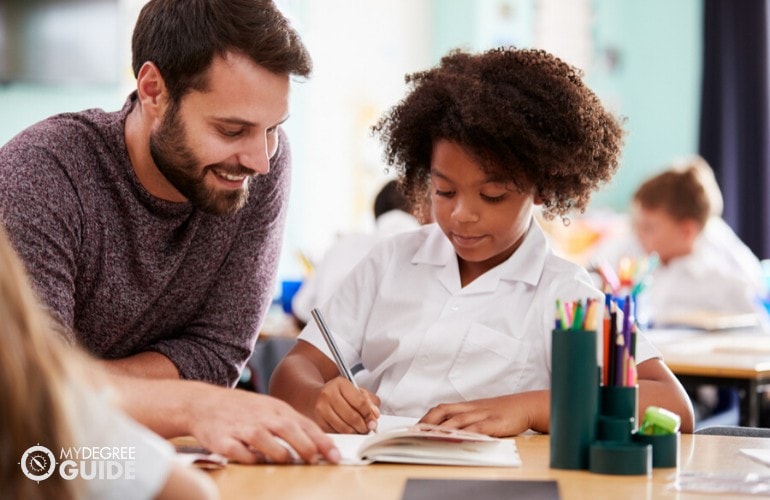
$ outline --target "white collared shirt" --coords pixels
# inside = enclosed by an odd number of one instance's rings
[[[383,414],[420,417],[436,405],[549,388],[551,369],[550,351],[556,299],[571,300],[602,297],[584,269],[553,254],[537,222],[533,221],[525,239],[510,258],[462,288],[456,253],[436,223],[396,236],[378,245],[349,275],[321,310],[350,366],[361,363],[364,369],[356,375],[357,383],[380,396]],[[315,324],[309,323],[299,336],[331,357],[323,339]],[[640,334],[637,346],[637,362],[660,355]]]

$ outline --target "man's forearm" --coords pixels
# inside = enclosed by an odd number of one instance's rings
[[[178,370],[174,364],[169,358],[162,354],[155,352],[147,351],[131,356],[115,360],[102,360],[101,362],[106,370],[115,374],[136,377],[159,379],[179,379],[180,377]]]

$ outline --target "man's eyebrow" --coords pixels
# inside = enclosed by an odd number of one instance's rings
[[[248,127],[253,127],[259,125],[255,122],[235,117],[227,117],[213,116],[212,119],[218,122],[227,124],[243,126]],[[282,124],[288,120],[289,116],[288,115],[277,123],[267,128],[271,128]]]

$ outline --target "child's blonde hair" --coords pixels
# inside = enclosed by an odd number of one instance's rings
[[[25,272],[2,227],[0,227],[0,323],[2,330],[0,337],[0,483],[5,497],[23,499],[67,499],[76,497],[75,484],[54,473],[49,478],[36,482],[24,476],[20,464],[22,456],[27,449],[38,444],[49,449],[56,455],[60,449],[71,444],[70,426],[72,411],[68,406],[71,402],[71,385],[66,362],[65,349],[60,344],[59,336],[52,333],[51,322],[43,311],[27,279]]]
[[[664,211],[677,221],[688,220],[694,220],[703,228],[711,215],[721,215],[723,207],[722,195],[712,170],[706,161],[699,156],[692,156],[672,163],[668,169],[644,182],[633,195],[633,200],[639,203],[644,209],[660,209]]]

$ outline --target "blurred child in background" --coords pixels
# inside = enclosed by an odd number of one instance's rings
[[[311,319],[310,311],[328,299],[350,270],[380,241],[385,238],[401,232],[418,228],[420,225],[417,219],[413,216],[410,204],[399,190],[396,180],[391,180],[382,187],[375,198],[373,205],[373,213],[375,220],[375,230],[370,233],[362,233],[346,235],[329,248],[313,274],[302,285],[292,300],[292,311],[297,320],[303,325]]]
[[[759,261],[721,218],[722,197],[712,171],[701,157],[692,157],[674,165],[643,183],[633,195],[631,211],[632,228],[644,252],[657,254],[661,263],[652,271],[650,284],[639,300],[642,311],[652,324],[664,324],[675,319],[701,314],[746,314],[756,313],[761,317],[765,316],[762,299],[767,295]]]
[[[668,169],[644,182],[633,195],[631,214],[633,231],[644,253],[658,255],[659,265],[651,272],[649,284],[637,299],[641,320],[652,325],[680,324],[697,326],[709,318],[723,319],[727,316],[745,316],[766,329],[767,316],[763,301],[767,296],[759,260],[734,233],[721,217],[723,203],[721,193],[711,168],[701,157],[695,156],[673,164]],[[687,387],[693,403],[698,427],[714,424],[737,424],[737,411],[738,395],[734,390],[707,385]]]

